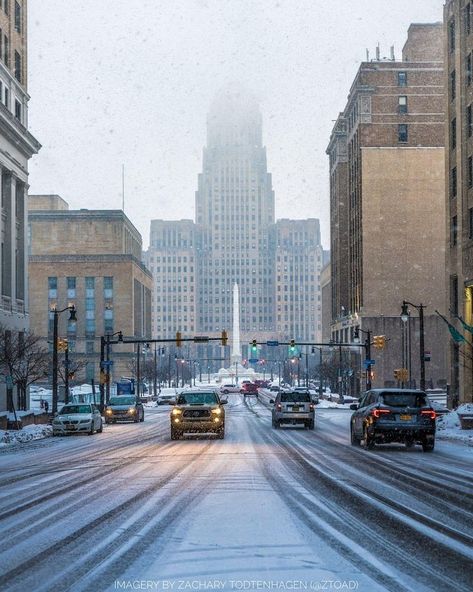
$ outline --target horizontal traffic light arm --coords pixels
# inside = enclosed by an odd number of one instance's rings
[[[311,346],[340,347],[353,347],[364,348],[366,347],[364,343],[356,343],[334,342],[295,342],[294,344],[296,347],[301,346]],[[291,346],[293,342],[278,342],[278,346]],[[267,345],[266,341],[261,342],[256,342],[256,345]],[[249,342],[249,345],[253,345],[253,342]]]
[[[129,338],[123,337],[123,340],[107,340],[103,337],[100,338],[103,339],[109,344],[114,345],[122,343],[150,343],[176,343],[176,337],[165,339],[158,339],[136,338]],[[204,343],[212,341],[221,341],[223,337],[196,336],[192,337],[182,337],[180,341],[184,342]]]

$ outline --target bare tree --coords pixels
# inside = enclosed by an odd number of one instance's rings
[[[18,408],[25,411],[27,407],[26,395],[28,386],[34,383],[48,375],[50,356],[44,338],[38,336],[31,332],[13,332],[0,324],[0,369],[5,375],[9,375],[17,387],[18,404]]]

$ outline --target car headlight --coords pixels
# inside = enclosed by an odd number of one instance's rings
[[[112,415],[113,411],[111,408],[107,408],[105,412],[108,415]]]
[[[181,415],[182,414],[182,410],[178,408],[174,408],[171,413],[172,413],[173,416]]]
[[[212,409],[211,412],[217,415],[220,415],[222,412],[221,408],[214,408],[216,409]]]
[[[128,410],[128,413],[133,414],[136,412],[136,409],[132,407],[131,406]]]

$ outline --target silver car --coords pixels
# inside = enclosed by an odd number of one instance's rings
[[[66,404],[56,413],[52,422],[53,432],[53,436],[77,433],[86,433],[91,435],[95,432],[101,433],[103,429],[102,417],[97,406],[93,404]]]
[[[283,424],[290,425],[295,425],[302,424],[308,429],[314,429],[315,421],[315,416],[314,405],[308,392],[283,391],[278,393],[275,400],[271,399],[270,403],[274,404],[272,411],[272,426],[277,429]]]

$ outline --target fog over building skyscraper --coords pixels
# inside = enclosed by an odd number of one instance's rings
[[[205,332],[219,331],[232,325],[232,287],[236,281],[240,290],[240,327],[243,335],[274,332],[273,269],[274,265],[270,241],[270,231],[274,221],[274,197],[271,176],[267,171],[266,150],[262,143],[262,118],[256,100],[241,90],[229,87],[222,92],[212,105],[207,119],[207,145],[203,153],[203,170],[199,177],[196,195],[196,220],[200,239],[198,247],[198,329]]]

